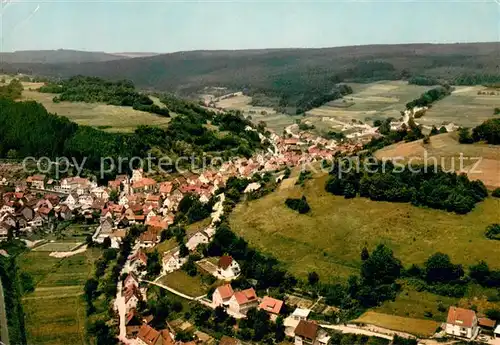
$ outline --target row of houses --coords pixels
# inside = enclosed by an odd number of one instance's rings
[[[215,307],[223,307],[229,315],[240,317],[244,317],[250,309],[256,308],[267,312],[271,320],[275,322],[278,317],[283,314],[284,306],[284,301],[268,296],[259,298],[253,288],[238,291],[234,291],[230,284],[225,284],[217,288],[214,292],[212,298],[212,305]],[[327,345],[330,339],[327,332],[319,327],[317,323],[312,321],[308,321],[309,310],[297,308],[288,318],[288,325],[291,326],[291,332],[289,329],[288,335],[294,338],[295,345]]]

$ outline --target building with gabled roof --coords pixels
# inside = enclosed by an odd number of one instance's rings
[[[226,306],[228,305],[230,300],[234,293],[234,292],[231,285],[230,284],[227,284],[217,287],[212,296],[212,302],[214,306]]]
[[[229,310],[235,313],[240,314],[246,315],[249,310],[258,306],[259,302],[255,290],[252,288],[244,290],[235,292],[229,301],[228,306],[229,306]]]
[[[230,255],[224,255],[220,257],[217,265],[216,276],[221,279],[226,280],[231,280],[236,278],[240,274],[241,270],[239,265]]]
[[[479,332],[478,321],[475,311],[468,309],[460,308],[451,306],[448,313],[445,330],[446,334],[464,338],[471,339],[475,338]]]
[[[321,329],[317,323],[312,321],[301,320],[298,324],[294,331],[294,345],[327,345],[330,339],[330,337],[325,331]]]

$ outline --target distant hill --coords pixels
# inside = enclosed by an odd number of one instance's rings
[[[105,62],[125,58],[126,56],[115,55],[102,52],[91,52],[71,50],[34,50],[18,51],[10,53],[0,53],[0,63],[25,63],[29,64],[33,63],[48,64],[73,63],[96,62]]]
[[[120,52],[116,53],[111,53],[115,56],[119,56],[122,57],[130,58],[149,57],[159,55],[158,53],[150,52]]]
[[[286,98],[300,97],[304,93],[328,90],[335,83],[348,80],[359,81],[369,81],[385,79],[405,79],[411,76],[428,76],[453,82],[470,75],[488,76],[500,82],[500,72],[498,62],[499,43],[469,43],[465,44],[416,44],[359,46],[313,49],[283,49],[204,51],[181,52],[129,59],[124,59],[101,62],[43,64],[39,63],[1,63],[0,68],[7,72],[18,72],[59,77],[68,77],[78,74],[97,76],[112,79],[130,79],[139,87],[175,92],[186,95],[198,92],[205,86],[224,86],[249,92],[254,94],[259,93],[271,97],[283,98],[281,103],[286,103]],[[478,83],[478,80],[466,80],[466,83]]]

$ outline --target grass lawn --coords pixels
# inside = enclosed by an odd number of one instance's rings
[[[373,325],[397,331],[406,332],[419,336],[428,337],[434,334],[440,323],[430,320],[416,319],[397,316],[370,311],[365,313],[354,322],[361,323],[371,324]]]
[[[404,265],[421,264],[432,254],[439,251],[449,254],[453,262],[460,263],[466,267],[481,260],[487,261],[492,268],[500,269],[500,247],[497,242],[484,238],[484,232],[487,225],[500,222],[500,199],[489,198],[476,206],[474,210],[465,216],[443,211],[416,207],[409,204],[371,201],[365,198],[346,199],[328,193],[324,190],[326,175],[307,182],[305,187],[295,186],[275,192],[260,199],[238,205],[229,218],[232,229],[259,249],[276,257],[286,265],[292,273],[302,278],[306,277],[308,272],[316,271],[323,281],[343,281],[351,274],[359,274],[360,261],[360,252],[365,245],[371,250],[379,243],[384,243],[392,249]],[[309,214],[301,215],[287,208],[284,204],[286,197],[297,197],[306,196],[311,209]]]
[[[182,293],[192,297],[198,297],[205,294],[207,291],[207,286],[202,282],[201,275],[199,274],[193,277],[189,276],[187,273],[182,270],[177,270],[176,272],[170,273],[166,275],[160,279],[159,283],[166,285]]]
[[[36,252],[32,251],[19,256],[19,267],[33,276],[36,283],[36,288],[34,292],[24,296],[22,301],[26,317],[26,327],[29,344],[50,345],[58,345],[77,344],[86,345],[85,336],[85,306],[82,296],[84,283],[93,274],[93,264],[100,254],[96,248],[65,259],[56,259],[48,256],[48,252]]]
[[[156,250],[161,254],[162,254],[173,249],[178,246],[178,244],[174,237],[170,239],[160,243],[156,246],[154,248],[150,248],[146,251],[151,252],[155,250]]]
[[[469,286],[467,292],[463,298],[456,298],[436,295],[425,291],[417,291],[402,280],[403,288],[394,301],[386,301],[380,306],[374,309],[374,311],[387,314],[393,314],[405,317],[420,319],[430,319],[441,322],[445,321],[450,306],[459,306],[465,308],[471,308],[476,307],[478,312],[483,313],[489,309],[500,309],[500,302],[488,302],[489,297],[498,296],[498,292],[494,289],[486,289],[474,284]]]
[[[71,251],[75,248],[81,244],[81,242],[56,242],[52,243],[47,243],[33,249],[33,251],[48,252],[56,252],[54,251],[63,252]]]
[[[132,107],[125,107],[108,105],[96,103],[70,102],[66,102],[54,103],[52,100],[55,95],[51,94],[40,93],[37,91],[24,90],[23,93],[23,100],[34,100],[43,104],[49,112],[68,117],[71,120],[81,125],[86,125],[104,129],[104,130],[114,132],[132,132],[140,125],[149,125],[161,127],[167,127],[170,120],[170,118],[157,115],[151,113],[134,110]]]

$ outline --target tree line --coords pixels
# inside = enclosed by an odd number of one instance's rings
[[[0,98],[4,98],[12,100],[20,98],[22,94],[23,88],[23,86],[19,80],[15,79],[13,79],[6,85],[0,86]]]
[[[406,106],[407,109],[412,109],[415,107],[429,107],[433,103],[445,97],[451,93],[452,89],[449,85],[445,84],[447,85],[437,87],[427,91],[418,98],[414,100],[407,103]]]
[[[342,195],[346,198],[353,198],[358,196],[370,198],[375,201],[409,202],[416,206],[422,206],[464,214],[470,212],[477,203],[485,199],[488,195],[488,191],[480,180],[470,181],[466,175],[459,175],[455,173],[445,173],[438,166],[428,167],[420,167],[417,172],[413,172],[405,167],[396,167],[390,162],[374,163],[371,167],[374,172],[362,171],[351,171],[347,173],[339,174],[340,164],[333,165],[330,176],[325,186],[326,191],[336,195]]]
[[[409,78],[408,83],[416,85],[429,86],[445,84],[456,85],[483,85],[487,86],[490,85],[494,85],[500,83],[500,76],[494,74],[480,73],[463,73],[458,75],[450,77],[444,77],[440,78],[427,75],[420,75]]]
[[[27,344],[25,325],[25,313],[24,313],[21,301],[21,297],[23,293],[21,277],[21,273],[17,265],[15,253],[24,250],[24,245],[23,245],[9,241],[1,244],[0,248],[7,250],[10,256],[6,257],[0,256],[0,281],[3,287],[5,307],[7,314],[7,322],[10,344],[23,345]]]
[[[500,119],[496,118],[487,120],[480,125],[472,129],[472,135],[469,128],[460,128],[458,132],[458,139],[460,143],[465,144],[470,144],[483,141],[487,143],[493,145],[500,145]]]
[[[39,88],[39,92],[58,94],[54,97],[53,101],[57,103],[62,101],[94,103],[99,102],[105,103],[111,105],[133,107],[134,109],[157,114],[164,116],[169,116],[169,112],[167,108],[163,108],[157,105],[146,95],[136,91],[133,82],[126,80],[112,82],[96,77],[83,76],[79,75],[56,83],[50,82],[46,85]]]

